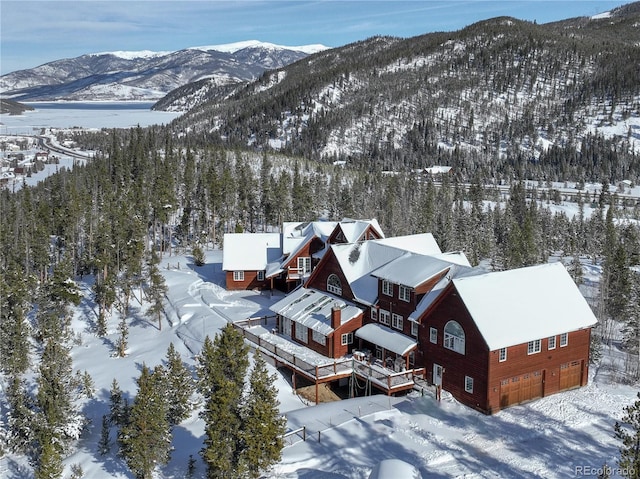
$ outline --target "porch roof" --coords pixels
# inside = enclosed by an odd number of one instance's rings
[[[392,330],[384,326],[376,324],[368,324],[356,330],[356,337],[360,338],[382,347],[399,355],[403,356],[412,350],[417,347],[417,341],[401,333]]]

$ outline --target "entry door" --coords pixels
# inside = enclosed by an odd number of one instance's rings
[[[433,384],[436,385],[442,385],[442,380],[443,370],[442,366],[439,365],[434,363],[433,366]]]

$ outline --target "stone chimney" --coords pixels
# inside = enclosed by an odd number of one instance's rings
[[[337,303],[333,305],[331,312],[331,325],[332,329],[336,330],[341,324],[341,309],[340,307]]]

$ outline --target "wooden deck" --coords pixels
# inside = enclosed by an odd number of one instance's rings
[[[425,368],[414,369],[397,372],[384,367],[381,362],[377,361],[370,363],[351,357],[336,359],[323,356],[278,334],[274,334],[263,324],[264,318],[257,318],[233,323],[235,327],[243,336],[248,341],[263,354],[273,359],[278,366],[284,366],[301,375],[316,384],[335,381],[354,376],[360,381],[364,382],[389,395],[412,389],[415,383],[414,379],[425,379]]]

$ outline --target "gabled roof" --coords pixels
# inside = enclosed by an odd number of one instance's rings
[[[228,233],[224,235],[223,258],[222,270],[227,271],[253,271],[266,270],[268,264],[277,261],[282,255],[282,251],[279,233]]]
[[[411,288],[415,288],[437,275],[445,272],[452,266],[450,262],[444,261],[431,256],[420,255],[413,253],[405,253],[400,257],[373,271],[372,275],[380,279],[386,280],[396,284],[400,284]]]
[[[315,221],[313,222],[287,222],[283,223],[283,255],[292,254],[297,250],[301,249],[304,245],[316,237],[325,242],[335,228],[338,223],[334,221]]]
[[[341,229],[345,237],[346,243],[353,243],[359,241],[361,237],[368,227],[372,227],[378,233],[381,238],[384,238],[384,234],[377,220],[376,219],[366,220],[357,220],[345,218],[339,222],[337,226]]]
[[[426,255],[436,255],[442,253],[440,248],[435,239],[431,233],[424,233],[420,234],[417,234],[393,237],[374,240],[377,243],[415,253]]]
[[[371,305],[376,301],[378,289],[377,280],[371,273],[378,268],[405,254],[403,250],[381,244],[375,240],[371,240],[360,243],[331,245],[331,248],[352,291],[356,300],[361,303]]]
[[[299,324],[301,324],[326,336],[332,333],[334,330],[331,326],[331,311],[334,306],[340,307],[341,311],[341,324],[344,324],[364,313],[363,310],[350,303],[346,303],[343,299],[321,291],[301,287],[295,290],[284,298],[271,306],[270,310]]]
[[[597,319],[564,266],[560,262],[542,265],[453,279],[454,286],[486,342],[490,350],[494,350],[585,328],[589,328],[597,323]]]

